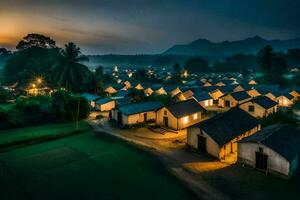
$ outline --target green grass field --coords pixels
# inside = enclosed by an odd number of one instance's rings
[[[8,130],[0,131],[0,150],[4,147],[8,147],[21,144],[33,142],[33,141],[38,140],[53,138],[74,134],[75,134],[76,130],[79,132],[89,130],[89,126],[86,122],[82,121],[78,123],[78,129],[76,129],[76,123],[55,124],[51,124],[39,126],[28,127],[24,128],[12,129]]]
[[[161,163],[149,154],[122,142],[103,135],[97,136],[91,131],[87,131],[86,133],[53,141],[37,144],[0,153],[0,189],[1,199],[79,199],[83,200],[90,199],[110,199],[114,200],[119,199],[174,199],[192,199],[190,193],[173,177],[167,173]],[[43,129],[46,133],[47,126],[28,129],[33,131],[30,134],[34,135]],[[22,135],[22,130],[18,130],[15,135]]]

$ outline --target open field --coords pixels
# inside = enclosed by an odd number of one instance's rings
[[[142,128],[127,129],[123,130],[114,128],[105,123],[101,124],[98,129],[121,138],[124,137],[139,145],[143,145],[148,148],[157,150],[163,156],[170,158],[175,164],[175,168],[181,167],[192,173],[191,179],[193,179],[203,186],[200,188],[207,188],[209,189],[202,192],[213,193],[217,192],[223,195],[222,199],[244,199],[248,200],[257,199],[293,199],[297,200],[300,199],[300,171],[290,180],[280,178],[273,175],[267,175],[264,173],[249,167],[245,167],[234,164],[232,165],[228,163],[221,162],[206,154],[201,154],[188,150],[183,143],[178,142],[184,138],[179,134],[177,139],[172,137],[166,135],[162,136],[161,135]],[[139,137],[143,135],[146,137]]]
[[[97,136],[91,131],[87,131],[86,133],[54,141],[41,143],[0,153],[0,187],[1,199],[99,199],[189,199],[193,198],[189,194],[175,178],[167,174],[164,167],[152,156],[146,153],[112,138],[103,136]]]
[[[76,123],[53,124],[44,125],[22,128],[12,129],[0,131],[0,152],[2,148],[4,148],[9,147],[17,145],[25,144],[33,142],[37,140],[41,140],[54,139],[59,137],[63,137],[74,134],[89,130],[89,126],[86,122],[82,121],[78,123],[78,129],[76,129]]]

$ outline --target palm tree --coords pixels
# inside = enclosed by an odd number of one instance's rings
[[[71,91],[76,92],[80,91],[84,88],[88,78],[89,78],[91,73],[86,66],[79,62],[88,61],[87,57],[81,54],[80,48],[75,45],[75,44],[71,42],[65,45],[65,49],[61,50],[61,56],[62,56],[61,60],[58,65],[56,65],[53,69],[53,78],[55,82],[58,86],[63,87]]]

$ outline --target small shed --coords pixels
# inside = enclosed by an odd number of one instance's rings
[[[160,102],[154,101],[149,102],[137,103],[128,104],[121,106],[120,106],[112,111],[111,117],[118,122],[118,124],[125,126],[126,125],[133,125],[146,122],[155,122],[156,118],[156,110],[157,110],[163,106]]]
[[[255,134],[238,142],[238,162],[244,164],[254,167],[254,168],[268,172],[285,177],[290,177],[294,175],[299,165],[300,145],[300,131],[296,128],[289,125],[276,124],[266,128]]]

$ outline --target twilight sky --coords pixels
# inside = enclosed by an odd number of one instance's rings
[[[84,53],[91,54],[119,53],[124,54],[159,53],[175,44],[187,43],[199,38],[204,38],[214,41],[242,39],[246,37],[257,35],[270,39],[286,39],[300,37],[300,0],[0,0],[0,45],[13,49],[18,41],[28,33],[40,33],[51,37],[61,46],[68,41],[72,41],[78,44]]]

